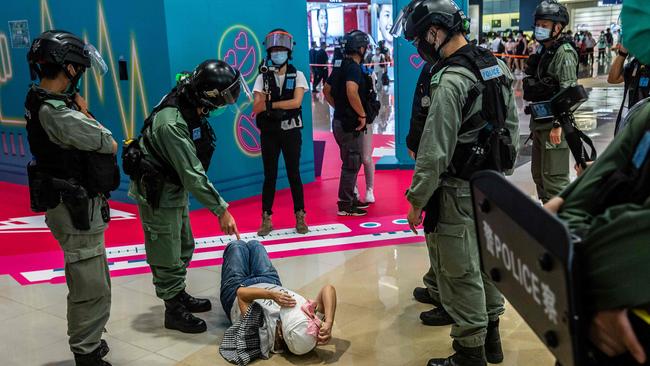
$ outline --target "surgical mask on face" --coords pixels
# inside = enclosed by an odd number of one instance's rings
[[[535,26],[535,36],[538,41],[543,41],[548,40],[551,36],[551,30],[546,28],[537,26],[536,28]]]
[[[430,41],[435,42],[436,37],[434,33],[433,38],[430,38],[430,32],[428,32],[426,38],[419,40],[417,47],[418,53],[423,60],[431,64],[437,63],[440,58],[439,50],[436,49],[435,44],[430,43]]]
[[[288,51],[277,51],[275,52],[271,52],[271,59],[274,64],[278,66],[282,65],[287,62],[288,58]]]

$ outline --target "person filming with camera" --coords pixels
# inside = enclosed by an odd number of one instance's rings
[[[309,90],[309,85],[303,73],[290,63],[294,42],[292,35],[283,29],[275,29],[266,35],[264,43],[267,51],[267,57],[260,66],[260,73],[255,82],[253,111],[256,116],[256,123],[261,132],[261,150],[264,169],[264,178],[262,198],[262,223],[258,233],[259,237],[269,235],[273,229],[272,220],[272,210],[275,194],[280,151],[284,158],[293,201],[296,221],[296,231],[301,234],[309,233],[305,220],[304,197],[300,171],[300,160],[302,144],[301,132],[303,124],[301,107],[304,93]]]

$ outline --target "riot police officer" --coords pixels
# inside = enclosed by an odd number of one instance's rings
[[[442,63],[431,64],[425,63],[418,79],[413,99],[409,133],[406,138],[406,142],[411,158],[416,159],[421,137],[423,132],[431,101],[430,96],[430,82],[432,78],[441,68]],[[414,298],[419,302],[434,305],[433,309],[421,313],[420,318],[424,325],[439,326],[453,324],[453,320],[445,310],[440,300],[440,296],[437,283],[437,276],[433,264],[423,277],[423,283],[426,287],[416,287],[413,292]],[[434,263],[435,254],[428,247],[430,262]]]
[[[361,65],[371,40],[367,34],[359,30],[354,30],[345,34],[342,41],[344,50],[344,58],[339,62],[335,62],[332,74],[329,78],[323,91],[327,101],[335,109],[332,124],[334,136],[339,146],[342,164],[338,195],[338,216],[362,216],[368,214],[364,209],[368,207],[367,203],[359,201],[354,194],[358,173],[362,163],[363,139],[361,135],[365,129],[367,124],[372,122],[377,115],[379,107],[373,103],[371,95],[374,91],[372,81],[369,75],[363,71]]]
[[[40,83],[30,87],[25,103],[28,139],[33,158],[28,167],[31,204],[33,211],[45,212],[47,225],[63,250],[65,262],[65,276],[69,291],[67,299],[67,314],[69,343],[77,366],[111,365],[102,359],[108,352],[108,346],[101,336],[109,317],[111,302],[111,285],[103,237],[109,220],[108,194],[120,184],[115,157],[117,145],[110,131],[103,127],[90,113],[86,101],[78,93],[78,83],[86,69],[92,66],[102,76],[107,70],[106,65],[94,48],[73,34],[62,30],[51,30],[43,33],[33,41],[28,56],[32,77],[38,76]]]
[[[256,123],[261,132],[261,150],[264,169],[264,182],[262,194],[262,224],[258,232],[258,236],[266,236],[273,230],[272,221],[272,210],[276,187],[279,158],[281,151],[284,159],[293,200],[296,223],[296,231],[301,234],[309,233],[305,220],[305,210],[303,188],[300,173],[300,159],[302,143],[302,131],[303,125],[301,105],[305,91],[309,91],[309,86],[303,73],[290,63],[294,42],[292,35],[282,29],[275,29],[266,35],[264,43],[267,51],[267,58],[257,78],[253,89],[255,97],[253,111],[256,115]]]
[[[578,56],[571,38],[563,34],[563,30],[569,21],[569,15],[565,6],[553,0],[544,0],[537,7],[535,13],[535,37],[542,45],[536,54],[530,56],[523,85],[525,101],[537,102],[549,100],[563,88],[577,85]],[[531,117],[530,128],[533,142],[531,168],[533,179],[535,183],[538,196],[543,202],[547,202],[550,198],[558,194],[569,182],[569,157],[570,151],[564,136],[563,130],[558,121],[540,123],[535,121]]]
[[[218,109],[236,102],[241,93],[245,93],[250,99],[251,95],[240,73],[225,62],[216,60],[205,60],[190,74],[180,79],[180,83],[156,106],[145,122],[139,140],[130,143],[125,149],[126,158],[122,161],[126,172],[131,176],[130,195],[137,201],[145,236],[145,247],[157,296],[165,302],[165,327],[188,333],[198,333],[206,331],[206,323],[191,313],[208,311],[212,308],[209,300],[194,298],[187,293],[185,279],[195,246],[189,219],[188,192],[218,217],[222,231],[227,235],[234,234],[239,238],[238,230],[234,219],[228,211],[228,205],[214,187],[206,175],[215,147],[215,135],[206,117]],[[128,160],[136,148],[141,153],[140,159]]]
[[[424,64],[418,78],[414,92],[412,105],[409,131],[406,137],[406,143],[409,154],[412,158],[416,158],[431,101],[430,85],[432,77],[443,67],[437,52],[432,55],[422,53],[420,58],[430,60]],[[438,288],[435,266],[431,265],[423,277],[423,283],[426,287],[415,287],[413,293],[415,300],[422,303],[434,305],[433,309],[421,313],[420,318],[424,325],[439,326],[453,324],[453,320],[444,309],[441,303]],[[390,32],[396,37],[400,36],[407,18],[413,8],[423,1],[419,0],[411,2],[398,16]],[[435,263],[435,254],[428,248],[430,262]],[[466,28],[465,33],[470,32]]]
[[[581,236],[580,250],[576,252],[581,258],[581,269],[588,284],[584,290],[592,312],[589,336],[594,345],[611,358],[601,363],[608,365],[646,365],[650,363],[650,278],[647,266],[650,256],[647,244],[650,240],[650,231],[648,225],[644,225],[650,218],[650,119],[650,99],[646,98],[635,104],[630,110],[618,134],[599,158],[584,173],[558,196],[544,206],[559,216],[573,233]],[[648,43],[650,10],[644,0],[626,0],[621,13],[622,25],[624,29],[623,42],[631,54],[635,55],[642,64],[650,65],[650,47]]]
[[[486,360],[492,363],[502,362],[503,356],[498,328],[499,317],[504,311],[504,298],[480,269],[468,179],[474,172],[486,169],[508,172],[513,169],[518,143],[518,123],[512,87],[513,77],[505,64],[497,59],[488,51],[469,44],[463,34],[467,19],[452,0],[425,0],[413,7],[406,20],[404,30],[406,40],[412,40],[427,62],[437,54],[442,60],[442,69],[431,79],[431,103],[419,147],[413,180],[406,196],[410,204],[408,220],[413,232],[422,222],[422,211],[426,205],[427,214],[424,223],[427,244],[432,254],[442,305],[454,321],[451,333],[456,354],[444,359],[431,359],[427,365],[486,365]]]

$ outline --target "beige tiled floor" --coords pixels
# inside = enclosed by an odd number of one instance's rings
[[[421,277],[429,265],[425,245],[396,246],[280,259],[274,259],[285,286],[313,298],[322,285],[329,283],[337,288],[339,302],[332,343],[303,357],[275,355],[270,360],[257,362],[258,365],[308,365],[327,364],[350,365],[423,366],[429,358],[445,356],[451,353],[449,327],[435,328],[423,326],[419,320],[419,313],[430,308],[412,299],[412,287],[421,285]],[[112,349],[107,359],[115,366],[212,365],[228,365],[218,354],[218,345],[228,324],[218,299],[221,266],[188,270],[188,290],[191,294],[210,298],[214,306],[213,311],[200,315],[208,322],[208,332],[196,336],[163,329],[163,304],[155,295],[150,274],[114,278],[112,312],[105,337]],[[74,366],[67,344],[66,327],[66,286],[46,284],[23,287],[7,276],[0,276],[0,366]],[[550,354],[513,309],[509,307],[501,321],[501,332],[505,356],[504,366],[522,365],[547,366],[555,364]],[[530,162],[517,169],[511,181],[528,194],[535,195],[530,176]],[[616,102],[607,102],[610,91],[602,88],[591,95],[602,114],[605,107],[609,108],[604,119],[610,118]],[[597,130],[593,138],[600,152],[611,139],[613,126],[610,122]],[[522,128],[526,128],[526,120],[521,120]],[[595,121],[596,114],[587,114]],[[619,98],[622,91],[614,90]]]
[[[313,297],[322,285],[332,283],[337,289],[339,300],[333,341],[304,357],[276,355],[269,360],[257,363],[268,365],[303,365],[326,364],[355,365],[424,365],[429,358],[451,354],[449,327],[435,328],[421,325],[418,315],[429,307],[415,302],[411,295],[413,287],[419,284],[427,263],[424,245],[407,245],[280,259],[274,261],[286,286],[294,289],[308,297]],[[218,344],[228,323],[218,301],[220,267],[190,269],[188,279],[190,292],[208,297],[213,301],[214,310],[200,315],[208,322],[209,330],[205,334],[189,335],[163,329],[163,304],[155,297],[149,274],[117,278],[113,281],[113,299],[111,319],[107,327],[108,333],[105,337],[112,349],[107,359],[115,365],[228,365],[218,354]],[[3,366],[26,365],[64,366],[73,364],[65,332],[65,285],[39,285],[23,287],[4,277],[0,279],[0,359]],[[502,333],[506,358],[504,365],[552,365],[552,358],[514,310],[508,309],[502,321]]]

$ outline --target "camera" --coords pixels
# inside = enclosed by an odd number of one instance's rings
[[[576,111],[584,102],[588,100],[588,95],[584,87],[580,85],[566,88],[563,89],[548,101],[532,103],[525,108],[525,113],[531,115],[536,122],[551,122],[555,119],[560,119]]]
[[[269,59],[264,59],[261,63],[258,70],[260,74],[265,74],[269,72],[276,72],[278,71],[278,67],[274,65],[272,61]]]

